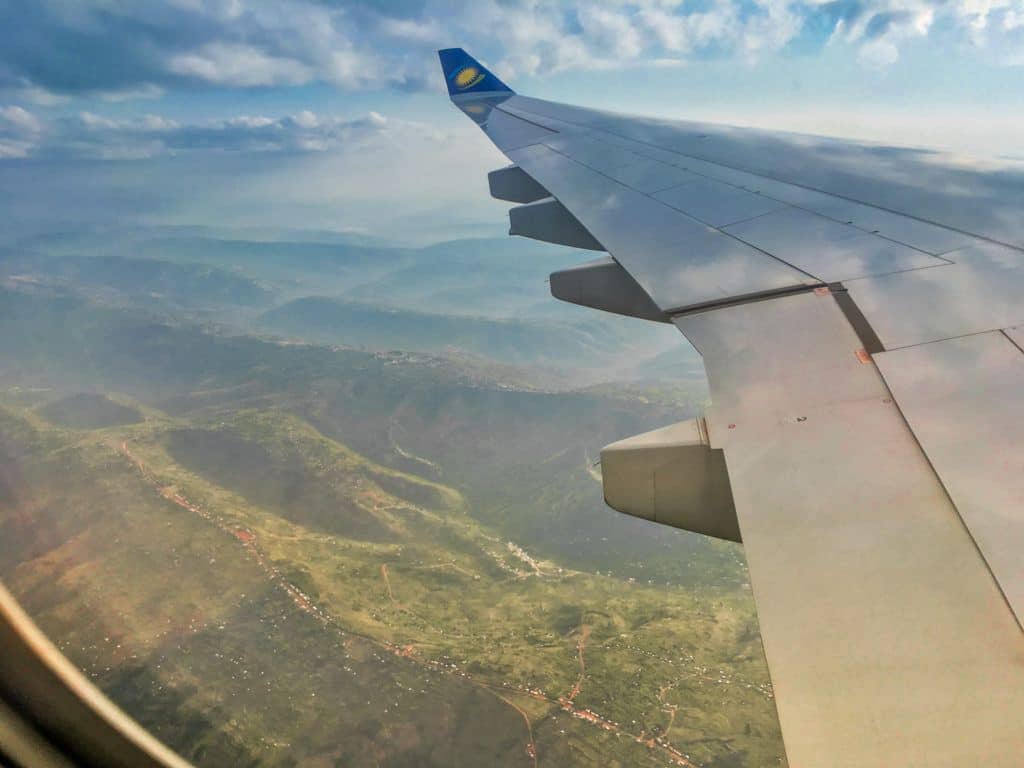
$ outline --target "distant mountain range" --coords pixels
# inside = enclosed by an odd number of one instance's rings
[[[118,231],[60,231],[25,239],[4,249],[0,278],[9,288],[66,292],[158,313],[162,318],[212,322],[237,331],[270,334],[296,340],[370,349],[400,349],[475,358],[504,365],[542,367],[547,384],[560,381],[569,386],[607,381],[648,380],[698,382],[703,378],[699,358],[672,327],[614,316],[558,302],[550,297],[545,280],[549,272],[581,260],[577,251],[517,238],[456,240],[419,248],[400,247],[358,236],[314,232],[299,240],[297,232],[262,231],[268,239],[240,239],[203,228],[136,227]]]

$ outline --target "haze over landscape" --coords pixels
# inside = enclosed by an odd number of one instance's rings
[[[779,762],[781,743],[741,552],[737,546],[627,518],[604,507],[595,457],[605,443],[695,413],[705,397],[699,359],[663,327],[588,314],[545,299],[542,274],[567,255],[562,249],[503,240],[454,241],[422,249],[398,249],[360,241],[226,239],[193,231],[135,228],[125,232],[63,233],[26,240],[5,252],[0,313],[2,499],[0,575],[67,655],[141,722],[197,764],[350,765],[609,764],[747,765]]]
[[[674,327],[599,313],[552,300],[546,275],[594,255],[507,236],[507,204],[488,197],[486,173],[507,161],[446,101],[435,49],[464,44],[522,92],[596,107],[1020,156],[1024,12],[1015,0],[796,2],[474,2],[161,1],[134,5],[0,1],[0,578],[69,658],[137,721],[198,766],[779,766],[786,760],[741,546],[625,517],[604,506],[597,458],[603,444],[700,414],[707,397],[702,361]]]

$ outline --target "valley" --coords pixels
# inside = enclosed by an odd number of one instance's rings
[[[654,382],[551,389],[526,375],[510,381],[501,362],[462,364],[457,357],[252,336],[228,329],[225,319],[242,305],[210,305],[220,319],[212,325],[180,307],[145,311],[131,295],[117,299],[36,284],[0,290],[0,577],[68,656],[143,725],[199,766],[670,765],[718,768],[783,765],[781,738],[740,547],[619,515],[604,507],[591,459],[606,442],[689,416],[703,400],[700,384]]]

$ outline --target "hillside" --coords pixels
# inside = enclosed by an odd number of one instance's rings
[[[503,526],[515,526],[531,546],[597,568],[611,552],[629,553],[635,577],[652,571],[680,579],[700,569],[679,556],[679,547],[706,546],[706,539],[627,518],[604,507],[599,487],[587,469],[603,444],[686,416],[696,401],[645,403],[636,395],[531,391],[457,367],[447,359],[398,353],[385,354],[274,343],[242,336],[223,337],[185,325],[167,325],[135,312],[94,306],[77,298],[53,298],[0,291],[0,331],[30,328],[30,332],[0,333],[0,386],[60,386],[63,390],[121,392],[173,415],[214,412],[221,407],[259,407],[273,402],[303,416],[325,432],[385,465],[438,478],[456,476],[470,489],[480,487],[481,502],[472,511]],[[560,493],[564,502],[554,506],[536,495]],[[515,505],[514,519],[500,512],[506,502]],[[502,501],[501,483],[508,484],[510,501]],[[548,446],[548,453],[538,454],[536,445]]]
[[[763,764],[779,753],[772,703],[748,592],[644,586],[568,567],[494,534],[472,518],[466,497],[455,488],[377,464],[278,408],[222,408],[200,416],[170,418],[148,407],[145,423],[92,430],[62,430],[35,419],[33,401],[47,395],[14,390],[0,413],[6,510],[0,520],[0,575],[75,662],[141,721],[199,765],[247,764],[292,765],[328,757],[348,765],[524,765],[532,754],[550,764],[699,765]]]
[[[486,318],[438,314],[379,307],[329,298],[312,297],[295,300],[262,314],[258,320],[258,328],[313,341],[383,349],[405,349],[439,352],[452,348],[512,364],[598,366],[607,361],[609,347],[628,348],[628,337],[623,333],[613,334],[604,322],[569,322]]]
[[[671,765],[713,767],[779,765],[782,747],[740,548],[626,517],[605,508],[591,462],[604,443],[690,415],[704,397],[702,386],[554,391],[508,382],[499,367],[463,366],[452,357],[405,351],[379,352],[228,335],[127,302],[99,304],[79,291],[0,290],[0,575],[65,652],[132,715],[200,766],[243,765]]]
[[[203,264],[134,259],[117,256],[50,256],[13,250],[5,254],[0,270],[0,280],[7,280],[16,285],[47,286],[70,290],[98,292],[109,297],[132,296],[135,300],[162,301],[189,307],[222,304],[255,307],[268,304],[271,300],[271,292],[253,280],[231,271]]]
[[[369,349],[418,351],[506,366],[543,368],[546,381],[568,387],[607,381],[667,380],[688,369],[700,370],[699,359],[672,327],[599,313],[552,300],[545,282],[550,271],[579,262],[580,255],[565,248],[511,238],[450,241],[418,249],[361,241],[241,240],[188,230],[182,232],[157,227],[98,233],[60,233],[28,239],[5,249],[0,284],[22,290],[46,290],[159,313],[162,319],[202,321],[241,333],[270,333],[294,339]]]

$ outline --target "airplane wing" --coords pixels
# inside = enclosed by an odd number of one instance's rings
[[[628,117],[519,96],[460,48],[439,52],[451,99],[513,163],[489,175],[492,195],[519,204],[510,211],[510,233],[604,252],[608,255],[551,276],[554,296],[607,311],[675,324],[703,356],[712,396],[707,416],[613,444],[602,452],[605,498],[617,510],[744,543],[790,766],[1019,767],[1024,753],[1024,296],[1024,166],[978,167],[935,153],[728,127]]]

